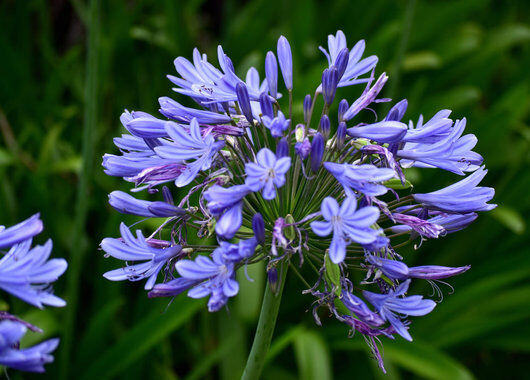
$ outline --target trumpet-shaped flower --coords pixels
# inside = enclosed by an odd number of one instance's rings
[[[123,222],[120,226],[121,239],[105,238],[101,243],[101,248],[105,251],[107,255],[127,262],[142,262],[137,264],[127,265],[123,268],[109,271],[104,274],[104,277],[112,281],[124,281],[122,280],[137,281],[147,279],[145,286],[145,290],[151,290],[161,269],[173,258],[177,256],[181,251],[182,247],[177,245],[162,249],[149,245],[149,240],[146,240],[140,230],[137,230],[137,237],[135,238]]]
[[[267,200],[275,199],[276,195],[276,188],[279,188],[283,186],[285,182],[285,175],[289,169],[291,164],[291,157],[284,157],[277,159],[274,153],[267,148],[263,148],[258,152],[256,163],[248,163],[245,165],[245,169],[247,176],[245,184],[249,189],[255,192],[261,190],[262,190],[263,198]]]
[[[437,304],[434,301],[425,299],[418,295],[403,297],[409,288],[410,280],[406,280],[394,290],[390,290],[388,294],[378,294],[363,290],[363,294],[378,311],[380,316],[391,324],[395,329],[397,333],[407,340],[412,341],[412,338],[406,326],[401,320],[400,315],[407,316],[422,316],[431,312]]]
[[[59,339],[52,339],[48,340],[29,348],[18,348],[20,341],[27,331],[27,327],[22,323],[7,321],[0,321],[0,365],[23,371],[32,372],[44,372],[44,365],[53,362],[53,356],[50,354],[55,350],[59,343]]]
[[[363,244],[368,244],[374,241],[380,231],[370,227],[376,222],[379,217],[379,210],[375,207],[369,206],[357,209],[357,202],[355,197],[347,197],[340,208],[338,203],[334,198],[326,197],[323,201],[321,207],[322,216],[327,221],[312,221],[311,226],[314,233],[323,237],[333,234],[329,252],[330,257],[333,263],[339,263],[343,261],[346,255],[346,247],[350,240]]]
[[[211,311],[216,311],[226,304],[228,298],[235,296],[239,290],[239,285],[235,278],[234,262],[226,258],[221,251],[215,251],[212,255],[211,259],[204,256],[198,256],[194,261],[190,260],[182,260],[176,263],[176,271],[185,279],[193,281],[203,281],[188,291],[188,296],[192,298],[201,298],[209,296],[208,309]]]
[[[31,248],[32,239],[30,238],[13,246],[8,252],[0,261],[0,289],[5,291],[36,307],[42,308],[46,305],[60,307],[65,305],[64,301],[58,297],[52,294],[49,285],[58,279],[65,271],[67,267],[67,262],[63,259],[52,259],[48,260],[52,249],[52,243],[50,239],[42,246],[38,246]]]

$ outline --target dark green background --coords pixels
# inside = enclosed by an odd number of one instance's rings
[[[61,345],[44,378],[81,378],[234,379],[240,376],[255,327],[263,283],[262,268],[250,268],[254,283],[243,280],[241,294],[229,303],[230,312],[206,313],[203,302],[180,297],[168,306],[168,300],[148,300],[141,283],[112,283],[102,279],[102,272],[120,265],[112,259],[104,259],[97,246],[103,237],[117,235],[119,222],[125,219],[107,205],[107,194],[114,189],[128,189],[122,180],[105,176],[100,165],[104,152],[115,152],[111,139],[122,131],[118,118],[124,108],[156,113],[158,96],[175,96],[165,75],[174,72],[172,61],[178,55],[190,56],[195,45],[215,59],[215,46],[221,42],[240,74],[253,64],[261,71],[266,50],[274,49],[280,33],[290,39],[295,61],[295,96],[298,102],[317,85],[326,61],[316,47],[326,44],[326,35],[342,28],[351,45],[361,37],[367,41],[367,53],[379,55],[378,73],[386,71],[391,77],[383,96],[410,100],[406,118],[429,117],[438,109],[452,108],[454,118],[468,117],[468,130],[479,137],[478,150],[490,170],[484,184],[496,187],[497,210],[484,214],[468,229],[406,252],[408,264],[472,265],[472,271],[452,280],[455,292],[444,286],[445,299],[431,315],[414,320],[411,330],[415,343],[383,339],[389,379],[412,378],[452,379],[481,378],[524,378],[530,368],[530,253],[526,221],[529,211],[530,12],[527,1],[314,1],[106,1],[98,7],[82,1],[4,0],[0,5],[0,224],[13,224],[40,210],[46,227],[38,242],[54,238],[54,256],[68,258],[71,268],[56,285],[56,292],[70,303],[65,309],[31,310],[19,301],[8,299],[13,311],[44,328],[47,336],[63,335]],[[264,379],[362,379],[382,378],[359,335],[348,340],[346,327],[323,314],[323,327],[315,326],[310,313],[312,297],[300,295],[304,285],[293,276],[289,281]],[[418,190],[437,189],[455,180],[455,175],[422,169],[412,181]],[[361,87],[340,90],[338,96],[354,100]],[[429,286],[418,282],[413,290],[430,294]],[[27,377],[9,370],[12,379]],[[42,338],[33,334],[26,344]]]

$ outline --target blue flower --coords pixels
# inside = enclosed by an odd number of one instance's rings
[[[187,295],[192,298],[202,298],[210,295],[208,306],[209,311],[216,311],[226,304],[228,298],[236,295],[239,290],[239,285],[235,278],[235,273],[234,262],[225,258],[221,251],[215,251],[211,258],[204,256],[199,256],[194,260],[181,260],[175,264],[176,270],[183,278],[194,281],[202,281],[190,290]]]
[[[377,96],[384,86],[389,78],[384,72],[377,80],[374,85],[370,88],[367,87],[361,96],[344,112],[343,117],[343,121],[349,121],[361,111],[369,106],[373,102],[376,100]],[[371,82],[371,78],[368,84],[368,86]]]
[[[212,161],[217,152],[224,147],[224,141],[216,141],[211,134],[202,138],[199,125],[196,119],[193,119],[190,124],[190,128],[188,133],[182,126],[172,122],[166,122],[166,130],[172,141],[168,144],[155,147],[155,151],[160,157],[173,160],[177,162],[182,162],[186,160],[195,159],[192,163],[187,164],[186,168],[175,181],[176,186],[181,187],[188,185],[197,175],[199,171],[211,168]]]
[[[100,245],[107,255],[127,262],[134,262],[143,261],[140,263],[126,266],[126,267],[106,272],[104,277],[112,281],[124,281],[122,280],[136,281],[147,279],[144,289],[150,290],[156,281],[159,272],[170,260],[178,255],[181,251],[182,247],[178,245],[171,246],[163,249],[154,247],[145,239],[140,230],[138,230],[136,239],[125,224],[121,222],[120,227],[121,239],[109,238],[104,238]]]
[[[35,214],[35,215],[16,225],[6,228],[4,226],[0,226],[0,249],[5,249],[31,238],[34,236],[39,234],[43,229],[43,225],[40,219],[40,214]]]
[[[193,64],[183,57],[179,57],[174,61],[175,67],[181,78],[171,76],[167,77],[180,88],[174,88],[174,91],[191,97],[198,100],[201,105],[206,106],[213,103],[237,101],[237,97],[235,88],[237,84],[243,82],[235,75],[232,62],[224,52],[221,46],[218,46],[218,59],[221,71],[208,62],[206,55],[201,55],[196,48],[193,53]],[[250,98],[258,101],[259,93],[249,89]]]
[[[347,196],[355,196],[355,191],[368,196],[377,196],[385,194],[388,190],[385,186],[379,183],[395,177],[395,170],[388,168],[380,168],[370,164],[357,165],[345,164],[339,164],[331,162],[325,162],[324,166],[337,180],[343,186]]]
[[[422,316],[431,312],[437,304],[434,301],[425,299],[421,296],[417,295],[405,297],[403,296],[407,291],[410,284],[410,279],[401,284],[394,290],[390,290],[388,294],[378,294],[367,291],[363,291],[364,296],[378,311],[380,316],[389,322],[395,329],[397,333],[407,340],[413,341],[405,325],[401,320],[400,315],[407,316]]]
[[[422,194],[413,194],[414,199],[425,207],[432,209],[454,213],[467,213],[477,211],[487,211],[496,207],[496,205],[486,203],[494,197],[494,189],[487,187],[476,187],[488,172],[482,167],[464,179],[449,186],[443,189],[428,193]]]
[[[425,220],[420,218],[416,216],[403,214],[396,212],[392,214],[392,217],[396,223],[400,223],[408,227],[417,233],[421,236],[428,238],[437,238],[442,235],[446,232],[444,227],[436,223],[431,220]],[[395,230],[392,231],[399,231],[399,228]],[[395,226],[399,227],[399,225]]]
[[[345,307],[354,314],[358,318],[362,321],[372,326],[378,327],[385,324],[385,320],[376,313],[370,310],[369,308],[363,300],[351,293],[343,288],[341,300]]]
[[[51,289],[49,285],[58,279],[65,271],[67,267],[67,262],[63,259],[52,259],[48,260],[52,249],[52,243],[50,239],[42,246],[37,246],[31,248],[32,239],[30,238],[13,246],[8,252],[0,261],[0,288],[7,292],[36,307],[42,308],[46,305],[61,307],[65,305],[64,301],[58,297],[52,294]]]
[[[248,188],[254,192],[262,190],[263,198],[270,201],[276,197],[276,188],[279,188],[283,186],[285,182],[285,175],[289,169],[291,164],[291,157],[284,157],[277,159],[274,153],[265,147],[258,152],[256,163],[245,163],[245,171],[247,175],[245,183]]]
[[[363,54],[365,49],[365,41],[360,39],[349,52],[348,63],[343,75],[339,82],[338,86],[341,87],[367,82],[369,78],[358,79],[358,77],[368,72],[374,68],[378,60],[377,56],[371,56],[361,60]],[[329,66],[336,65],[339,54],[343,49],[347,48],[346,38],[343,32],[340,29],[335,36],[331,35],[328,36],[328,52],[322,47],[319,48],[327,58]]]
[[[109,194],[109,203],[113,208],[122,213],[148,217],[170,217],[184,214],[186,211],[181,208],[165,202],[157,201],[153,202],[137,199],[132,196],[131,195],[121,191],[114,191]]]
[[[315,234],[322,237],[328,236],[332,233],[333,235],[329,251],[330,258],[333,263],[339,263],[343,261],[346,255],[346,247],[350,239],[361,244],[369,244],[376,240],[380,230],[370,228],[379,219],[379,211],[376,207],[370,206],[361,208],[357,211],[357,202],[355,197],[347,197],[340,208],[338,203],[334,198],[326,197],[323,201],[321,207],[322,216],[327,221],[315,221],[311,222],[311,228]]]
[[[364,138],[376,141],[380,143],[387,143],[401,141],[406,134],[407,128],[405,124],[395,121],[383,121],[375,123],[369,125],[357,126],[347,129],[347,134],[351,137],[360,138]]]
[[[472,151],[477,142],[476,136],[470,134],[463,136],[462,135],[466,125],[466,119],[457,120],[448,134],[444,137],[448,127],[447,120],[438,116],[437,119],[429,128],[428,123],[422,128],[408,131],[405,139],[422,142],[406,143],[402,148],[397,151],[396,155],[402,159],[401,164],[405,167],[413,166],[422,167],[436,167],[462,175],[466,172],[477,170],[484,160],[480,155]],[[427,145],[424,141],[433,141]],[[418,132],[413,135],[412,132]]]
[[[29,348],[18,348],[20,341],[27,331],[27,327],[23,324],[18,322],[5,320],[0,322],[0,365],[19,370],[30,372],[44,372],[44,364],[53,362],[53,356],[50,354],[55,350],[59,343],[59,339],[52,339],[48,340]]]
[[[249,239],[240,241],[236,244],[229,243],[225,241],[220,241],[220,247],[213,252],[218,252],[218,254],[222,255],[223,259],[231,261],[236,262],[250,258],[254,253],[258,242],[255,236]]]
[[[404,263],[400,261],[378,257],[374,255],[366,255],[367,262],[371,264],[373,268],[379,269],[384,275],[393,280],[405,280],[409,278],[414,278],[430,280],[437,280],[446,278],[461,274],[470,269],[470,266],[456,267],[450,267],[433,265],[423,266],[409,267]]]
[[[159,283],[154,285],[152,289],[148,293],[148,298],[163,297],[173,297],[178,295],[198,284],[201,280],[193,280],[181,277],[179,277],[169,281],[165,283]]]
[[[195,117],[199,124],[215,124],[230,123],[232,119],[228,116],[221,113],[205,110],[201,110],[193,108],[189,108],[182,105],[169,97],[159,97],[160,110],[159,108],[160,113],[169,118],[182,123],[190,123]]]
[[[208,209],[217,219],[215,230],[218,235],[227,239],[232,238],[242,225],[242,200],[251,190],[245,185],[237,185],[229,188],[225,188],[215,185],[204,192],[204,197],[207,202]]]
[[[282,137],[285,131],[289,128],[290,124],[290,120],[285,118],[284,114],[279,110],[277,116],[273,118],[266,116],[266,115],[262,117],[263,123],[271,132],[272,137]]]

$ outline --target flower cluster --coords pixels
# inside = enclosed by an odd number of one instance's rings
[[[53,294],[50,284],[57,280],[67,268],[67,262],[63,259],[49,259],[52,248],[52,243],[50,239],[42,246],[31,247],[33,237],[42,231],[44,225],[37,214],[14,226],[7,228],[0,226],[0,252],[4,253],[0,261],[0,289],[34,306],[42,309],[46,305],[58,307],[64,306],[65,302]],[[19,342],[28,330],[35,332],[43,332],[37,327],[32,325],[5,311],[0,311],[0,364],[7,367],[30,372],[44,372],[44,364],[52,362],[54,358],[51,354],[59,344],[59,339],[50,339],[32,347],[23,349],[19,347]]]
[[[125,224],[120,225],[121,238],[105,238],[101,245],[106,254],[126,262],[123,267],[104,274],[109,280],[145,280],[149,297],[175,296],[185,291],[192,298],[209,297],[208,310],[217,311],[239,292],[236,270],[259,261],[266,261],[270,287],[278,292],[288,267],[297,272],[304,264],[315,270],[314,285],[305,292],[314,296],[317,307],[326,307],[342,322],[364,335],[383,368],[376,341],[379,334],[392,338],[396,334],[411,341],[409,316],[422,316],[432,311],[436,303],[419,295],[407,295],[411,279],[438,280],[465,272],[470,266],[452,268],[435,265],[408,267],[395,249],[418,239],[435,239],[464,228],[477,218],[476,212],[490,210],[494,189],[478,186],[486,173],[480,155],[472,151],[478,139],[472,134],[463,135],[467,120],[451,120],[449,110],[441,110],[426,122],[421,115],[417,122],[402,122],[408,105],[406,99],[395,104],[381,121],[365,122],[357,120],[364,110],[391,99],[377,98],[389,78],[384,73],[375,79],[376,56],[363,58],[365,43],[361,40],[349,50],[343,32],[328,36],[328,49],[321,48],[329,63],[314,94],[303,99],[303,116],[298,121],[293,113],[293,63],[290,44],[283,35],[278,41],[276,53],[268,51],[264,64],[265,78],[261,81],[257,69],[250,67],[244,80],[237,75],[232,62],[219,45],[217,67],[195,48],[192,62],[180,56],[174,62],[178,76],[168,76],[177,93],[190,97],[198,106],[189,108],[166,96],[159,99],[161,116],[125,111],[120,120],[128,133],[114,140],[120,155],[106,154],[102,160],[106,173],[134,183],[133,192],[162,193],[160,200],[143,200],[118,190],[110,194],[110,205],[120,212],[148,218],[163,218],[146,239],[139,229],[135,238]],[[407,173],[409,167],[442,169],[465,177],[444,189],[422,194],[412,193]],[[335,102],[338,88],[361,84],[365,91],[350,104],[346,99]],[[354,285],[354,272],[362,272],[364,280]],[[279,93],[279,78],[283,78],[286,92]]]

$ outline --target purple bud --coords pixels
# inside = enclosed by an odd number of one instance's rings
[[[163,186],[162,191],[163,196],[166,203],[173,205],[174,203],[174,201],[171,192],[167,186]]]
[[[278,159],[280,158],[289,156],[289,145],[286,139],[287,138],[282,138],[278,143],[276,149],[276,156]]]
[[[265,72],[267,81],[269,88],[269,92],[272,97],[277,98],[277,86],[278,72],[277,61],[275,56],[273,52],[269,51],[266,56],[265,63]]]
[[[327,140],[329,136],[330,132],[330,120],[328,116],[327,115],[323,115],[320,121],[320,130],[324,138]]]
[[[224,58],[225,64],[226,69],[234,73],[235,71],[233,63],[231,59],[230,59],[226,54]]]
[[[304,121],[306,124],[306,126],[309,122],[309,116],[311,111],[312,105],[312,100],[311,95],[307,94],[304,99],[303,103]]]
[[[250,102],[249,94],[247,88],[245,84],[239,81],[236,86],[236,92],[240,109],[243,114],[252,126],[253,124],[253,117]]]
[[[188,279],[186,278],[180,277],[170,281],[166,283],[160,283],[155,285],[151,291],[149,291],[148,296],[149,298],[160,297],[173,297],[187,290],[201,281]]]
[[[273,293],[277,294],[279,289],[278,272],[276,267],[272,267],[267,270],[267,272],[268,282],[270,287],[273,292]]]
[[[337,129],[336,135],[336,139],[337,147],[341,150],[344,145],[345,139],[347,132],[347,126],[345,122],[340,122]]]
[[[437,280],[446,278],[458,275],[465,272],[471,268],[471,266],[455,267],[449,267],[441,266],[429,265],[427,266],[421,266],[413,267],[409,268],[409,277],[431,280]]]
[[[284,36],[280,36],[277,45],[277,49],[278,59],[285,85],[288,90],[293,90],[293,66],[291,49],[290,45],[288,41]]]
[[[320,167],[324,152],[325,141],[323,137],[319,132],[314,137],[312,142],[311,149],[311,168],[314,173],[318,172]]]
[[[262,115],[267,116],[271,118],[274,118],[274,111],[272,102],[269,96],[264,92],[260,94],[260,98],[259,98]]]
[[[344,121],[343,117],[345,112],[346,112],[349,107],[348,103],[346,99],[344,99],[340,101],[338,108],[338,119],[339,123]]]
[[[311,151],[311,144],[308,138],[307,137],[301,142],[297,142],[295,145],[295,151],[298,156],[303,160],[307,158],[309,155]]]
[[[338,72],[335,66],[330,67],[332,68],[325,69],[322,75],[322,92],[325,103],[329,106],[333,101],[337,87],[338,81]]]
[[[154,215],[158,217],[169,217],[177,215],[181,215],[185,213],[183,209],[167,203],[159,201],[155,201],[148,205],[147,209]]]
[[[349,51],[346,47],[339,52],[339,53],[335,61],[335,67],[337,68],[338,74],[338,82],[341,79],[348,65],[349,57]]]
[[[262,216],[260,213],[256,213],[253,217],[252,222],[252,228],[256,238],[256,240],[259,244],[263,245],[265,241],[265,230],[264,221]]]
[[[407,109],[408,103],[406,99],[403,99],[403,100],[394,105],[390,110],[385,118],[386,121],[401,121]]]

